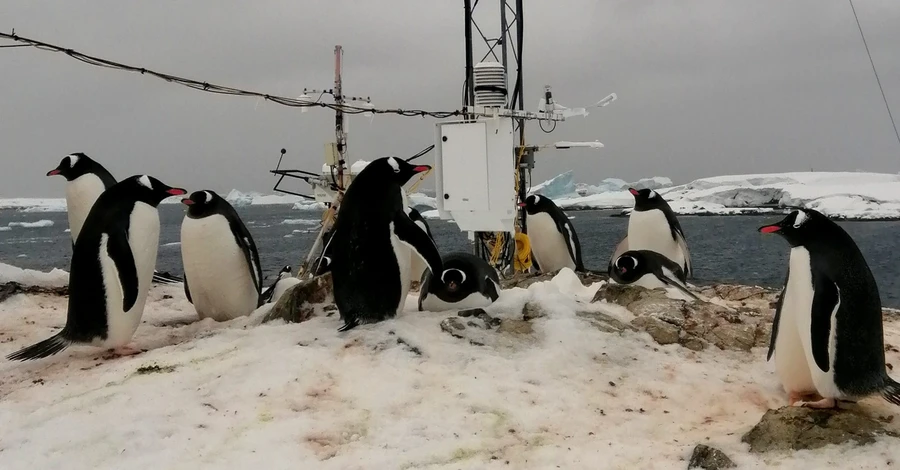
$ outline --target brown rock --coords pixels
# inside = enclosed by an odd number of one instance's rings
[[[708,337],[713,344],[724,350],[739,350],[749,352],[755,343],[756,330],[755,326],[726,323],[713,329]]]
[[[636,318],[632,320],[631,324],[645,331],[658,343],[662,345],[677,343],[679,342],[679,328],[676,326],[651,316],[645,316]]]
[[[323,308],[325,303],[333,303],[333,287],[331,273],[327,273],[302,282],[291,287],[282,295],[269,312],[263,319],[263,323],[276,319],[282,319],[290,323],[304,322],[316,314],[316,307]]]
[[[497,333],[505,333],[519,335],[531,335],[534,331],[532,325],[530,322],[524,320],[508,319],[503,319],[497,329]]]
[[[719,450],[699,443],[693,450],[688,466],[688,470],[695,469],[718,470],[737,467],[729,457]]]
[[[10,297],[17,294],[24,294],[39,295],[41,294],[59,296],[68,296],[68,286],[50,288],[37,286],[29,286],[23,285],[17,282],[8,282],[0,286],[0,303],[6,300]]]
[[[742,437],[742,442],[750,444],[750,451],[756,453],[820,448],[830,444],[842,444],[851,441],[861,445],[870,444],[880,435],[899,436],[895,431],[886,429],[883,423],[863,414],[859,411],[847,409],[839,410],[788,406],[778,409],[767,411],[758,424]]]
[[[547,316],[546,312],[543,309],[538,303],[532,302],[527,302],[523,308],[523,320],[529,321],[537,318],[541,318]]]
[[[638,330],[634,326],[625,323],[609,315],[599,312],[583,311],[581,312],[575,312],[578,317],[587,319],[592,325],[602,331],[610,333],[621,332],[627,329],[634,331]]]

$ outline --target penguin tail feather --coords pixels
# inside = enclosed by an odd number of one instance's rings
[[[64,330],[45,340],[19,350],[5,357],[9,360],[14,360],[23,361],[44,358],[54,355],[62,351],[71,345],[72,341],[63,336]]]
[[[360,325],[359,321],[354,319],[354,320],[347,321],[347,322],[336,331],[340,332],[344,332],[352,329]]]
[[[900,383],[898,383],[889,377],[885,381],[885,385],[881,392],[882,397],[889,402],[895,405],[900,406]]]

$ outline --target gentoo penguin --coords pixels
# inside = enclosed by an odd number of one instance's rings
[[[442,282],[432,282],[433,276],[431,272],[424,272],[418,306],[418,311],[428,311],[437,312],[449,310],[458,310],[472,308],[487,307],[499,297],[500,283],[497,271],[484,260],[470,253],[461,252],[449,254],[443,257],[443,270],[439,276]]]
[[[541,272],[551,272],[567,267],[575,271],[581,272],[585,270],[583,265],[581,247],[574,227],[564,212],[549,198],[539,195],[530,195],[520,206],[524,206],[526,210],[526,228],[535,264]]]
[[[697,299],[696,295],[690,292],[685,284],[686,280],[685,274],[680,266],[666,257],[656,252],[645,250],[630,250],[623,253],[615,259],[610,276],[617,284],[641,286],[649,289],[674,287],[680,290],[692,298]]]
[[[791,403],[820,408],[835,407],[840,399],[852,401],[877,393],[893,404],[900,405],[900,385],[887,375],[885,364],[881,302],[876,282],[861,252],[850,236],[839,226],[817,211],[810,209],[801,209],[792,212],[778,223],[761,227],[759,232],[779,234],[792,246],[786,280],[777,304],[767,360],[775,356],[776,370]],[[802,402],[803,397],[813,396],[812,401]]]
[[[410,286],[410,264],[413,251],[423,258],[432,272],[443,272],[442,261],[436,246],[426,233],[409,218],[403,203],[402,186],[415,174],[430,170],[428,165],[415,166],[395,157],[383,157],[373,161],[358,174],[341,201],[333,234],[330,240],[331,256],[330,267],[333,279],[335,301],[344,324],[338,331],[346,331],[360,324],[377,322],[394,316],[403,309]]]
[[[616,247],[610,260],[608,266],[607,274],[612,276],[614,265],[615,260],[628,250],[628,239],[627,234],[620,242]]]
[[[135,175],[114,185],[101,194],[86,218],[74,248],[70,267],[68,308],[66,325],[60,332],[48,339],[10,354],[7,358],[13,360],[31,360],[53,355],[76,343],[84,343],[106,348],[114,348],[119,355],[133,354],[140,351],[123,346],[129,343],[140,322],[154,270],[159,242],[160,223],[157,208],[160,202],[167,197],[186,194],[185,190],[168,186],[155,178],[145,175]]]
[[[425,261],[420,257],[414,254],[411,258],[410,277],[411,280],[419,281],[422,279],[426,266]],[[416,209],[409,207],[406,210],[410,219],[425,232],[434,244],[434,239],[426,221]]]
[[[268,298],[264,301],[271,303],[276,303],[280,298],[289,288],[302,282],[301,280],[291,274],[291,270],[290,266],[285,266],[280,273],[277,281],[269,290]]]
[[[225,321],[249,314],[261,305],[262,274],[257,248],[252,236],[231,204],[212,190],[195,191],[181,202],[188,206],[181,228],[181,250],[184,269],[184,290],[188,300],[194,305],[200,319],[209,317],[217,321]]]
[[[115,179],[106,168],[80,151],[64,157],[56,168],[48,172],[47,176],[61,175],[67,180],[66,191],[67,212],[73,247],[88,214],[95,201],[104,191],[116,183]],[[169,275],[154,272],[153,281],[161,283],[176,283],[180,280]]]
[[[693,277],[691,259],[682,228],[670,206],[656,191],[648,189],[637,190],[633,188],[628,188],[635,200],[634,208],[630,215],[628,224],[627,243],[628,249],[635,250],[650,250],[661,254],[680,265],[688,278]]]

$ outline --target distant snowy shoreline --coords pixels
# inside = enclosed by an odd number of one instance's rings
[[[573,171],[568,171],[532,187],[530,192],[551,198],[563,209],[569,211],[594,210],[623,210],[618,216],[627,216],[634,199],[628,191],[629,187],[654,189],[668,201],[674,212],[680,215],[709,216],[737,216],[781,214],[796,208],[808,208],[815,209],[834,219],[853,221],[900,221],[900,174],[853,172],[803,172],[723,176],[698,179],[683,185],[674,185],[669,178],[656,176],[629,183],[618,178],[607,178],[595,185],[575,182]],[[325,205],[297,196],[282,194],[266,194],[231,190],[225,198],[235,206],[292,205],[294,209],[305,211],[323,211]],[[0,198],[0,209],[11,209],[23,212],[66,212],[66,203],[64,198]],[[435,197],[420,193],[410,194],[410,200],[416,207],[436,209]],[[426,218],[437,218],[436,211],[430,211]],[[177,204],[178,200],[174,198],[163,204]]]

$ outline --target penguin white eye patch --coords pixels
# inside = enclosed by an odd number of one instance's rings
[[[78,161],[80,157],[77,155],[72,154],[67,157],[69,160],[69,164],[70,168],[74,167]]]
[[[651,190],[649,195],[648,198],[654,198],[658,196],[658,194],[654,191]]]
[[[466,279],[466,274],[462,271],[458,269],[452,268],[446,270],[442,273],[441,280],[442,282],[446,283],[445,277],[447,273],[451,271],[455,271],[459,273],[462,279],[460,283],[464,283]]]
[[[800,210],[799,210],[796,215],[795,222],[793,225],[794,228],[798,228],[807,221],[808,217],[808,216],[804,211]]]
[[[620,269],[623,267],[619,264],[622,259],[623,259],[627,258],[631,260],[632,260],[633,265],[632,269],[633,269],[637,268],[638,264],[638,262],[636,258],[629,256],[625,257],[621,257],[617,258],[614,264],[615,267]]]
[[[540,199],[540,196],[536,195],[534,197],[534,202],[535,204],[539,203]]]
[[[395,157],[390,157],[387,159],[389,164],[392,168],[394,172],[399,172],[400,170],[399,165]]]
[[[210,202],[212,200],[212,196],[208,191],[204,191],[204,193],[206,197],[206,202]]]
[[[149,189],[153,190],[152,184],[148,176],[146,175],[142,175],[137,180],[140,185],[144,186]]]

